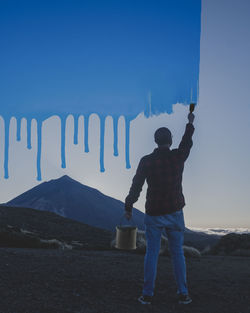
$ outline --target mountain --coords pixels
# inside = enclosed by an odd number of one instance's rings
[[[222,236],[215,234],[208,234],[204,232],[200,231],[194,231],[187,228],[185,230],[185,245],[190,245],[200,250],[202,250],[205,248],[214,246]]]
[[[74,220],[96,227],[115,232],[115,225],[128,223],[125,218],[122,219],[124,212],[124,203],[111,197],[107,196],[95,189],[82,184],[65,175],[58,179],[52,180],[42,183],[8,202],[4,205],[15,207],[23,207],[36,209],[42,211],[49,211]],[[199,231],[199,232],[186,229],[185,234],[185,244],[190,245],[201,250],[207,246],[213,246],[221,236],[215,235],[209,235]],[[140,229],[144,229],[144,214],[140,211],[134,208],[133,211],[133,218],[132,222]]]
[[[31,189],[8,202],[4,205],[11,206],[16,206],[36,209],[43,211],[50,211],[65,217],[82,222],[89,225],[113,231],[115,230],[115,226],[121,223],[128,223],[126,219],[121,220],[124,213],[124,203],[111,197],[107,196],[95,189],[82,184],[65,175],[58,179],[48,181],[40,184]],[[143,224],[144,214],[138,210],[134,208],[132,223],[137,225],[139,229],[143,229]]]

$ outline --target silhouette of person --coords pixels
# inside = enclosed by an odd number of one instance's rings
[[[177,288],[177,296],[179,304],[189,304],[192,300],[188,293],[186,278],[186,267],[183,249],[184,232],[185,228],[183,209],[185,205],[185,200],[182,191],[182,176],[184,168],[184,164],[188,157],[193,144],[192,137],[194,130],[193,122],[195,117],[193,113],[189,113],[185,132],[179,145],[178,149],[169,150],[172,143],[172,135],[169,129],[164,127],[157,129],[154,135],[155,142],[158,146],[152,153],[143,157],[140,161],[128,195],[125,201],[125,215],[128,220],[132,218],[132,211],[133,205],[138,199],[145,179],[148,185],[145,208],[146,209],[144,221],[147,246],[144,261],[144,282],[142,294],[138,299],[142,304],[151,304],[153,297],[157,270],[158,258],[161,242],[161,233],[165,229],[168,239],[168,243],[172,261]]]

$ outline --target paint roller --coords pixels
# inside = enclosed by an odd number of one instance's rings
[[[189,108],[190,113],[192,113],[194,111],[195,107],[195,103],[191,102]]]

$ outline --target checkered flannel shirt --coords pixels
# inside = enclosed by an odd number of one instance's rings
[[[194,130],[193,124],[189,123],[186,126],[185,132],[179,145],[178,149],[171,150],[167,147],[158,147],[150,154],[143,157],[140,161],[128,195],[125,201],[125,210],[131,212],[133,205],[138,199],[144,183],[146,179],[148,185],[145,208],[147,215],[156,216],[174,212],[181,209],[185,206],[185,200],[182,191],[182,178],[184,167],[184,163],[188,157],[193,144],[192,137]]]

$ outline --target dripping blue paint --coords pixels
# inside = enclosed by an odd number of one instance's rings
[[[130,169],[129,152],[130,122],[143,112],[146,117],[163,113],[171,113],[173,104],[177,102],[187,104],[190,100],[191,89],[193,96],[193,101],[197,101],[198,91],[200,42],[201,0],[159,0],[141,1],[135,0],[107,1],[89,0],[83,1],[59,0],[13,1],[1,1],[0,8],[1,67],[0,80],[0,113],[5,123],[5,142],[4,177],[8,178],[9,143],[10,119],[15,116],[17,123],[17,140],[21,140],[21,118],[27,118],[27,148],[31,150],[31,119],[37,120],[37,179],[42,180],[41,165],[42,129],[44,121],[55,114],[61,119],[61,167],[66,168],[65,141],[66,120],[70,113],[74,118],[74,143],[78,145],[78,118],[84,115],[84,151],[89,153],[88,136],[88,129],[90,114],[97,113],[100,119],[100,170],[105,171],[104,146],[105,120],[107,116],[113,116],[114,146],[114,156],[119,155],[117,130],[119,117],[124,115],[125,121],[126,167]],[[149,92],[151,96],[150,106],[148,99]]]

